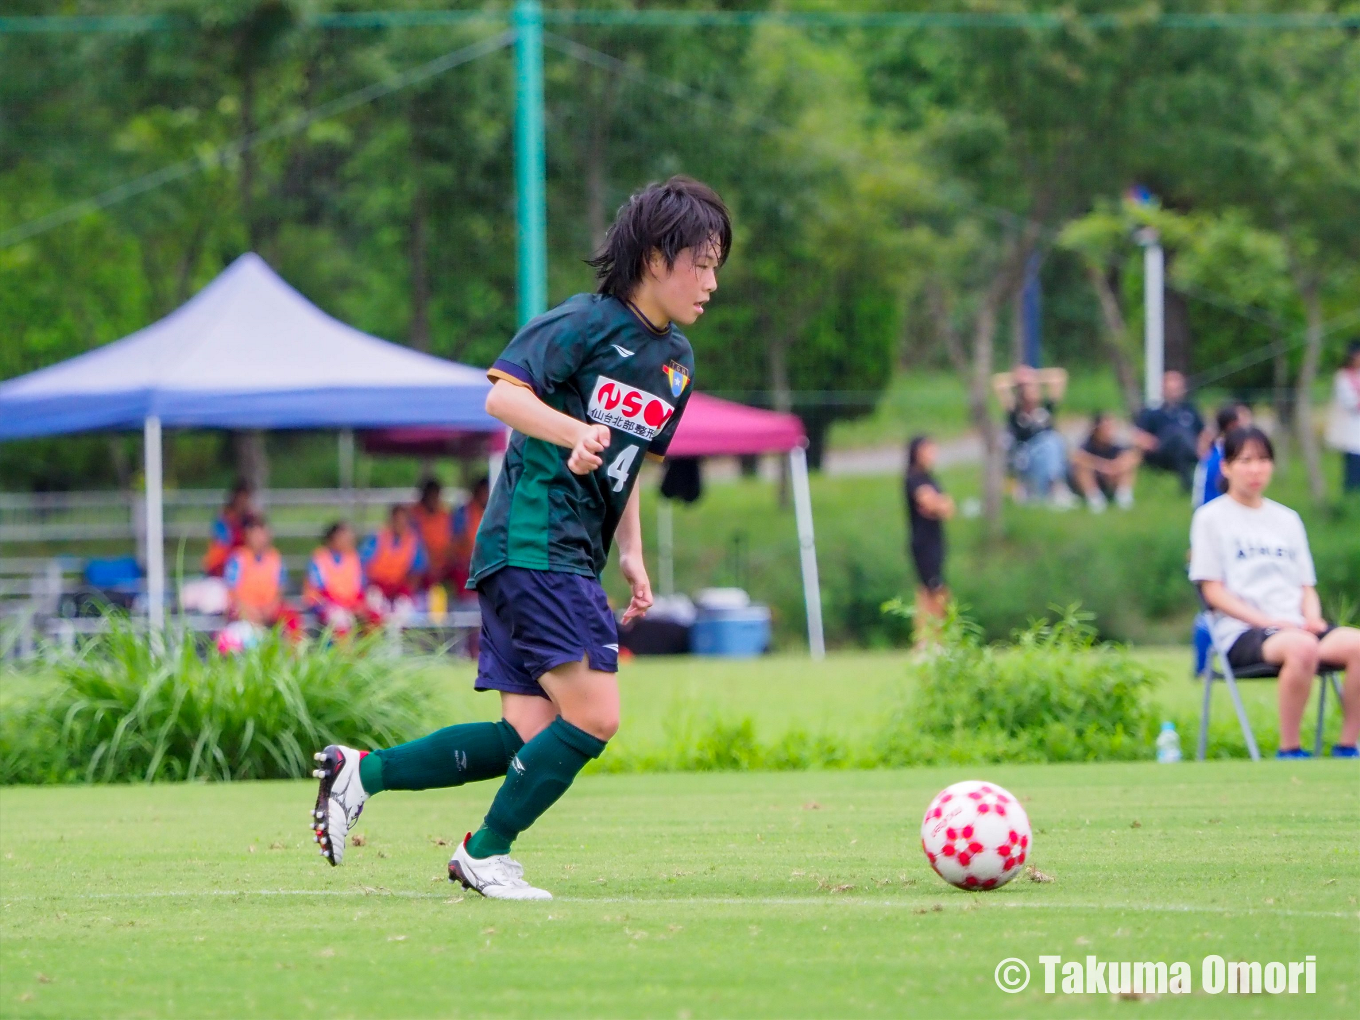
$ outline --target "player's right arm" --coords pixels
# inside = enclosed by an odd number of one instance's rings
[[[607,426],[579,421],[548,406],[529,387],[502,378],[495,381],[486,401],[486,412],[518,432],[571,450],[567,465],[574,474],[588,474],[598,468],[603,461],[599,455],[610,443],[610,432]]]

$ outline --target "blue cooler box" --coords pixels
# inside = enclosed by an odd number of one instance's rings
[[[698,655],[737,657],[753,657],[763,654],[770,647],[771,631],[771,616],[768,606],[755,605],[742,608],[700,610],[690,635],[692,653]]]

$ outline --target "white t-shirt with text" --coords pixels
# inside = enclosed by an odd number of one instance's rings
[[[1316,575],[1303,523],[1295,511],[1266,498],[1258,508],[1247,507],[1229,495],[1200,506],[1194,513],[1191,526],[1191,553],[1189,576],[1192,582],[1212,580],[1222,582],[1228,591],[1269,617],[1303,624],[1303,587],[1316,585]],[[1226,651],[1251,625],[1218,611],[1212,615],[1215,642]]]

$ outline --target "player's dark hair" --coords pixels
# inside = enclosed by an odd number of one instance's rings
[[[690,247],[698,253],[716,244],[718,264],[724,263],[731,249],[732,231],[729,212],[718,194],[710,187],[692,178],[677,175],[662,183],[654,183],[634,193],[618,211],[601,248],[587,263],[594,268],[599,281],[598,292],[624,300],[630,298],[643,279],[647,260],[653,250],[660,254],[669,270],[682,250]]]
[[[1216,424],[1220,435],[1224,435],[1233,428],[1238,421],[1246,405],[1240,401],[1229,401],[1220,407],[1216,415]]]
[[[238,497],[242,495],[249,495],[253,492],[251,484],[246,479],[238,477],[234,482],[230,490],[229,498],[232,502]]]
[[[427,477],[420,486],[421,497],[422,501],[432,495],[438,496],[442,490],[442,486],[438,479],[433,477]]]
[[[344,520],[337,520],[328,526],[323,534],[323,543],[327,545],[331,543],[337,534],[342,530],[350,527],[349,523]]]
[[[1360,339],[1349,343],[1344,363],[1348,366],[1355,367],[1355,363],[1360,359]]]
[[[1251,448],[1254,447],[1270,461],[1276,460],[1273,445],[1268,435],[1257,426],[1232,428],[1224,438],[1223,462],[1232,462],[1236,460]]]
[[[922,447],[933,441],[931,436],[927,434],[918,434],[911,438],[908,445],[908,470],[913,469],[919,466],[919,453]]]

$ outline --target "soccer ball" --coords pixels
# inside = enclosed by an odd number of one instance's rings
[[[1028,817],[1016,798],[997,784],[980,781],[966,781],[953,784],[938,794],[927,809],[921,826],[922,847],[933,869],[946,881],[964,890],[987,890],[1000,887],[1018,874],[1032,849],[1032,834]]]

